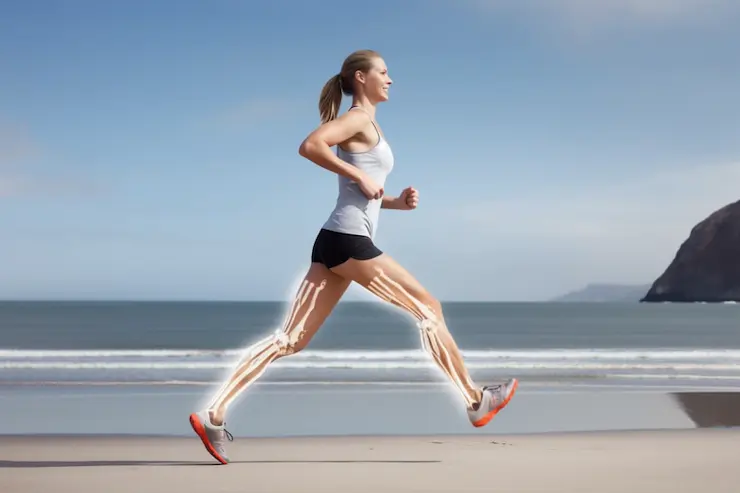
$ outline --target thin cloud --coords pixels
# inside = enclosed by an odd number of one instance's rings
[[[740,161],[732,163],[665,170],[620,183],[595,185],[591,188],[558,186],[548,193],[539,188],[536,193],[488,201],[472,202],[452,208],[447,221],[456,220],[457,237],[464,237],[469,245],[476,245],[475,255],[489,259],[488,269],[518,269],[512,277],[528,275],[533,264],[546,264],[551,273],[549,278],[543,274],[539,281],[544,285],[571,280],[575,287],[585,282],[649,282],[666,267],[694,225],[716,210],[740,198],[737,185],[740,181]]]
[[[480,10],[495,14],[499,12],[543,16],[552,23],[564,24],[571,29],[581,30],[612,25],[652,26],[657,25],[697,23],[712,20],[723,20],[728,13],[740,13],[740,5],[734,0],[551,0],[547,1],[537,0],[469,0]]]
[[[233,106],[219,111],[213,116],[207,119],[207,123],[212,127],[216,127],[224,129],[241,129],[253,127],[281,117],[287,113],[292,106],[289,101],[278,99],[253,99],[236,104]]]
[[[39,157],[40,153],[39,147],[33,140],[27,130],[20,126],[0,120],[0,169],[16,166],[19,162]]]
[[[30,132],[18,125],[0,119],[0,199],[23,196],[28,188],[28,180],[18,170],[40,154],[38,146],[30,136]]]
[[[19,125],[0,120],[0,199],[20,198],[79,197],[97,196],[105,192],[102,185],[84,177],[72,176],[67,172],[60,176],[52,172],[41,161],[50,161],[54,159],[43,154],[41,147],[28,130]]]
[[[0,175],[0,198],[8,198],[22,195],[24,187],[22,182],[17,177],[10,175]]]
[[[463,220],[475,225],[527,236],[537,236],[546,239],[578,237],[579,241],[623,239],[633,233],[640,238],[665,235],[675,238],[686,234],[693,225],[714,210],[740,198],[737,185],[740,181],[740,161],[726,164],[709,165],[660,171],[640,177],[636,180],[584,188],[565,189],[558,187],[549,194],[542,194],[540,188],[537,195],[516,197],[462,205],[455,211]]]
[[[105,195],[109,191],[101,184],[79,177],[58,177],[46,174],[42,175],[38,173],[0,173],[0,199],[21,198],[37,198],[92,197]]]
[[[736,2],[729,0],[601,0],[596,2],[592,0],[555,0],[550,2],[553,7],[568,16],[580,19],[606,21],[610,19],[627,19],[643,21],[656,21],[693,19],[698,14],[708,13],[713,15],[720,14],[722,9],[733,6]]]

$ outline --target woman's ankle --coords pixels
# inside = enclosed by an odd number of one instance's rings
[[[477,388],[475,389],[474,389],[471,396],[470,397],[472,398],[471,409],[476,410],[479,408],[481,401],[482,403],[483,395],[482,390],[478,388]]]
[[[220,410],[209,409],[208,413],[210,422],[215,426],[219,426],[223,425],[224,421],[224,412]]]

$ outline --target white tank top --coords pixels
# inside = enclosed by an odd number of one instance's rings
[[[374,238],[377,232],[380,208],[382,199],[367,199],[357,184],[342,175],[338,175],[339,191],[335,207],[322,228],[332,231],[365,236]],[[388,143],[381,135],[374,122],[372,122],[378,136],[378,142],[373,148],[362,152],[347,152],[337,145],[337,157],[362,170],[380,186],[384,188],[386,179],[394,165],[394,156]]]

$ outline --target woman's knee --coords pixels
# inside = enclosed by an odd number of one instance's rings
[[[443,318],[442,305],[438,299],[428,291],[422,287],[417,285],[410,285],[405,287],[406,292],[419,303],[433,312],[436,317]]]
[[[283,330],[274,332],[272,336],[272,343],[275,349],[275,360],[297,354],[307,347],[310,340],[311,333],[299,333],[297,334],[295,330],[291,331],[284,328]]]

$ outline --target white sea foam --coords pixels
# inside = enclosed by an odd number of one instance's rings
[[[626,349],[468,350],[462,352],[470,369],[559,371],[575,370],[593,372],[626,371],[639,372],[644,370],[670,372],[704,371],[729,374],[740,373],[740,350],[701,349]],[[146,350],[34,350],[0,349],[0,369],[48,370],[52,369],[69,370],[221,370],[230,368],[243,352],[238,350],[190,350],[168,349]],[[287,369],[307,369],[408,370],[434,368],[433,364],[427,355],[419,350],[360,351],[335,350],[306,350],[295,355],[276,361],[273,367]]]

